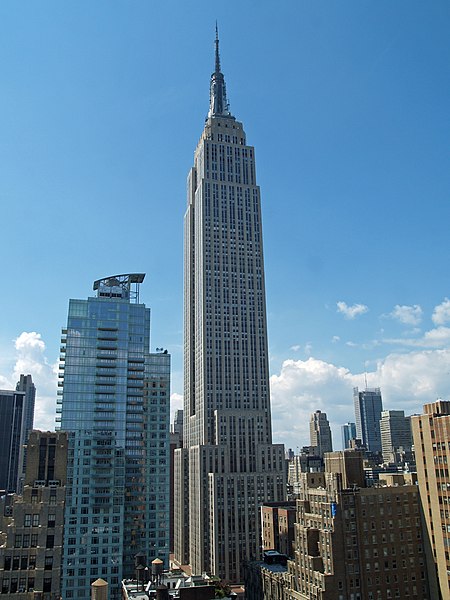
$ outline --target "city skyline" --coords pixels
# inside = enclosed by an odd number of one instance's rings
[[[5,276],[15,284],[16,294],[5,298],[0,340],[0,388],[12,389],[19,373],[31,373],[37,388],[35,427],[54,426],[59,335],[69,297],[82,297],[86,282],[108,273],[142,270],[150,280],[142,289],[143,301],[153,308],[156,324],[151,345],[167,347],[173,357],[173,408],[182,407],[182,216],[185,205],[185,177],[203,119],[216,17],[219,24],[228,95],[258,153],[258,180],[262,188],[273,427],[274,440],[295,448],[307,442],[309,413],[326,410],[337,442],[340,424],[353,420],[352,387],[359,386],[381,387],[385,408],[419,412],[423,403],[450,396],[450,307],[446,265],[449,177],[445,159],[449,131],[447,114],[450,97],[448,70],[450,9],[446,3],[348,3],[342,6],[291,3],[275,12],[269,2],[239,8],[241,17],[237,23],[228,12],[201,2],[192,16],[185,6],[149,7],[140,3],[110,7],[104,20],[105,4],[38,9],[30,3],[25,14],[8,1],[0,7],[2,22],[8,24],[2,43],[6,57],[1,68],[5,91],[0,101],[3,138],[0,144],[5,231]],[[112,231],[129,239],[129,249],[123,252],[106,245]],[[142,230],[135,238],[127,224],[131,206],[139,213]],[[198,33],[193,40],[187,24],[193,22]]]

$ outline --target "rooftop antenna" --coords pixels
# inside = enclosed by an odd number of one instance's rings
[[[368,389],[367,380],[367,374],[366,370],[364,375],[365,379],[365,386],[366,390]]]

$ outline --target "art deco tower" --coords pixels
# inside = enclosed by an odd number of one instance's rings
[[[272,444],[268,370],[267,332],[260,199],[260,192],[256,182],[254,149],[247,145],[242,124],[230,113],[219,56],[219,42],[216,34],[215,70],[211,77],[209,114],[194,156],[194,165],[188,176],[187,207],[185,218],[184,365],[184,448],[176,451],[176,488],[175,557],[181,563],[190,563],[194,573],[210,572],[232,581],[243,581],[243,561],[257,556],[261,547],[259,506],[265,502],[285,499],[284,446]]]

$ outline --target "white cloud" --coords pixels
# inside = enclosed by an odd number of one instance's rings
[[[310,356],[312,352],[312,346],[311,342],[307,342],[305,345],[304,350],[305,355]]]
[[[385,343],[414,347],[431,348],[440,348],[444,347],[450,343],[450,327],[438,327],[425,332],[423,336],[419,338],[387,338],[382,341]]]
[[[437,325],[443,325],[450,322],[450,300],[446,297],[443,302],[435,307],[432,317],[433,322]]]
[[[15,348],[20,351],[31,352],[43,352],[45,349],[45,344],[42,338],[41,334],[34,332],[22,332],[15,341]]]
[[[301,348],[302,347],[298,344],[291,346],[290,349],[291,350],[295,352],[298,352]]]
[[[441,397],[450,399],[450,349],[439,349],[435,350],[419,350],[403,354],[391,354],[377,362],[375,371],[365,373],[353,373],[348,369],[310,357],[307,361],[289,359],[284,362],[279,373],[271,376],[272,410],[274,441],[284,443],[289,447],[294,448],[309,444],[309,419],[312,412],[319,409],[326,412],[332,426],[334,448],[339,449],[341,445],[340,425],[349,420],[354,421],[353,400],[353,387],[365,388],[365,376],[369,387],[381,387],[384,407],[388,409],[400,409],[410,414],[422,412],[422,405]]]
[[[340,336],[334,335],[332,338],[332,343],[336,343],[340,341]]]
[[[366,305],[362,304],[355,304],[351,306],[347,305],[344,301],[338,301],[337,304],[337,312],[343,314],[346,319],[353,319],[362,314],[366,313],[370,309]]]
[[[30,374],[36,387],[36,397],[34,421],[34,428],[48,430],[55,430],[55,415],[58,363],[51,364],[45,354],[45,344],[40,333],[34,332],[22,332],[14,341],[14,348],[4,348],[5,355],[10,354],[12,358],[10,372],[0,375],[0,387],[13,390],[21,374]]]
[[[183,395],[178,393],[172,393],[170,397],[170,404],[171,422],[173,422],[174,417],[176,410],[184,409],[183,408]]]
[[[393,310],[388,316],[401,322],[401,323],[414,326],[419,324],[421,322],[423,313],[422,308],[418,305],[409,306],[407,305],[396,305]]]

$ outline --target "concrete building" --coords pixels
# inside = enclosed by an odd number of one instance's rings
[[[382,409],[382,398],[380,388],[367,389],[360,392],[356,386],[353,391],[357,438],[361,440],[363,445],[372,453],[381,455],[382,447],[381,443],[380,422]]]
[[[170,429],[170,527],[169,544],[170,552],[173,553],[174,549],[174,534],[175,502],[175,492],[174,461],[175,450],[178,448],[182,448],[183,442],[183,410],[177,410],[175,413],[174,419]]]
[[[439,597],[430,590],[426,557],[427,540],[422,528],[419,494],[413,479],[400,474],[386,475],[382,485],[370,488],[365,487],[362,451],[352,450],[327,454],[325,462],[325,472],[321,474],[303,473],[305,480],[297,507],[295,530],[295,559],[287,562],[287,568],[276,573],[265,567],[259,568],[259,597],[274,600],[373,600],[407,599],[434,600]],[[251,577],[258,590],[258,570],[250,568]],[[246,599],[257,600],[250,588]]]
[[[63,540],[67,452],[67,433],[31,431],[29,435],[26,471],[22,495],[14,495],[10,504],[4,496],[0,501],[0,509],[3,515],[7,507],[7,517],[3,519],[3,534],[0,534],[0,593],[16,600],[59,600],[61,596],[61,571]]]
[[[311,446],[316,447],[318,455],[323,458],[325,452],[332,452],[332,435],[328,419],[326,413],[318,410],[311,414],[310,421],[310,440]]]
[[[450,599],[450,479],[449,473],[450,455],[450,401],[438,401],[424,405],[423,414],[411,417],[417,473],[420,494],[428,536],[430,543],[427,554],[430,572],[437,573],[439,588],[433,591],[433,599],[439,597],[445,600]]]
[[[412,451],[412,434],[410,417],[405,417],[404,410],[389,410],[381,412],[380,427],[383,460],[385,463],[400,464],[413,460]]]
[[[64,543],[63,596],[65,600],[73,598],[88,600],[92,581],[99,579],[107,580],[109,599],[120,598],[122,578],[134,576],[134,556],[142,551],[150,558],[159,557],[167,566],[169,551],[169,440],[170,356],[165,350],[150,354],[150,310],[139,300],[139,286],[144,281],[145,274],[123,274],[94,281],[95,297],[70,301],[67,325],[63,330],[61,360],[61,429],[69,433],[68,487],[65,519],[67,527]]]
[[[248,145],[243,127],[230,112],[220,65],[218,41],[216,36],[215,69],[211,77],[209,114],[194,156],[194,165],[188,176],[188,199],[185,217],[184,390],[184,448],[176,451],[176,493],[180,494],[175,527],[175,557],[180,564],[190,563],[194,574],[211,573],[231,582],[243,582],[242,565],[260,553],[260,530],[259,507],[265,502],[285,499],[286,481],[283,446],[272,444],[263,252],[261,218],[260,191],[256,181],[254,148]]]
[[[294,455],[292,459],[288,461],[288,489],[290,494],[294,497],[296,497],[302,484],[302,473],[308,472],[315,473],[323,471],[324,467],[324,462],[322,457],[318,456],[316,447],[307,446],[302,448],[300,454]]]
[[[342,446],[343,450],[351,448],[351,441],[357,439],[356,430],[356,424],[352,422],[349,422],[341,426]]]
[[[261,510],[262,532],[262,543],[264,551],[275,550],[288,557],[293,557],[294,526],[296,511],[296,505],[294,500],[287,502],[282,502],[266,503],[262,505]]]

